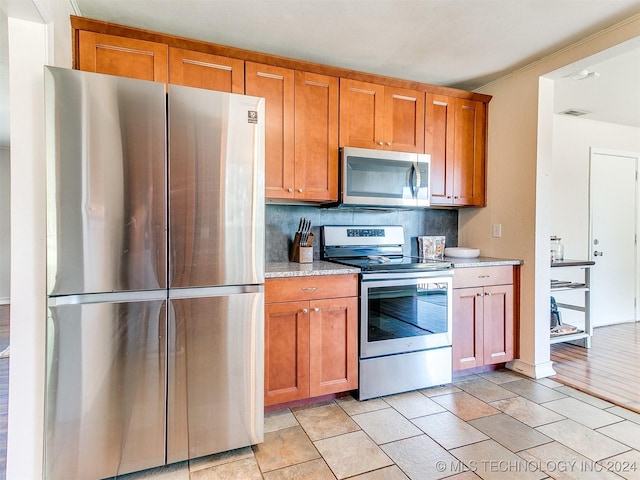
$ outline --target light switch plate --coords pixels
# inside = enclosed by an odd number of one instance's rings
[[[493,224],[492,229],[492,234],[494,238],[500,238],[501,236],[501,224]]]

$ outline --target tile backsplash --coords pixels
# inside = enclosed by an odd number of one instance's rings
[[[404,225],[405,238],[404,255],[418,255],[417,237],[423,235],[445,235],[447,246],[457,246],[458,236],[458,210],[419,209],[411,210],[390,210],[384,211],[360,209],[347,209],[267,204],[266,209],[266,261],[270,262],[287,261],[293,237],[301,217],[309,218],[312,223],[312,232],[315,238],[313,249],[314,260],[321,257],[321,247],[320,226],[327,225]]]

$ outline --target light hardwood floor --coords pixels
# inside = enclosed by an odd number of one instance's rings
[[[640,413],[640,321],[595,328],[592,340],[592,347],[588,349],[565,343],[551,345],[551,359],[557,375],[551,378],[559,382]]]

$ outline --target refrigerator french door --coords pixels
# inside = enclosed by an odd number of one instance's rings
[[[45,410],[45,478],[105,478],[263,441],[262,375],[263,369],[264,194],[264,101],[258,98],[171,86],[168,102],[164,84],[45,66],[47,159],[47,278],[48,282],[47,367]]]
[[[263,438],[264,270],[264,130],[258,126],[264,117],[264,99],[171,85],[169,97],[169,270],[169,404],[167,434],[167,462],[171,463],[261,442]]]

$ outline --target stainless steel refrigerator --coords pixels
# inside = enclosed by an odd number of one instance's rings
[[[264,99],[171,85],[166,95],[164,84],[45,66],[47,173],[47,278],[48,282],[47,365],[45,412],[45,478],[104,478],[224,451],[263,441],[264,229]]]

